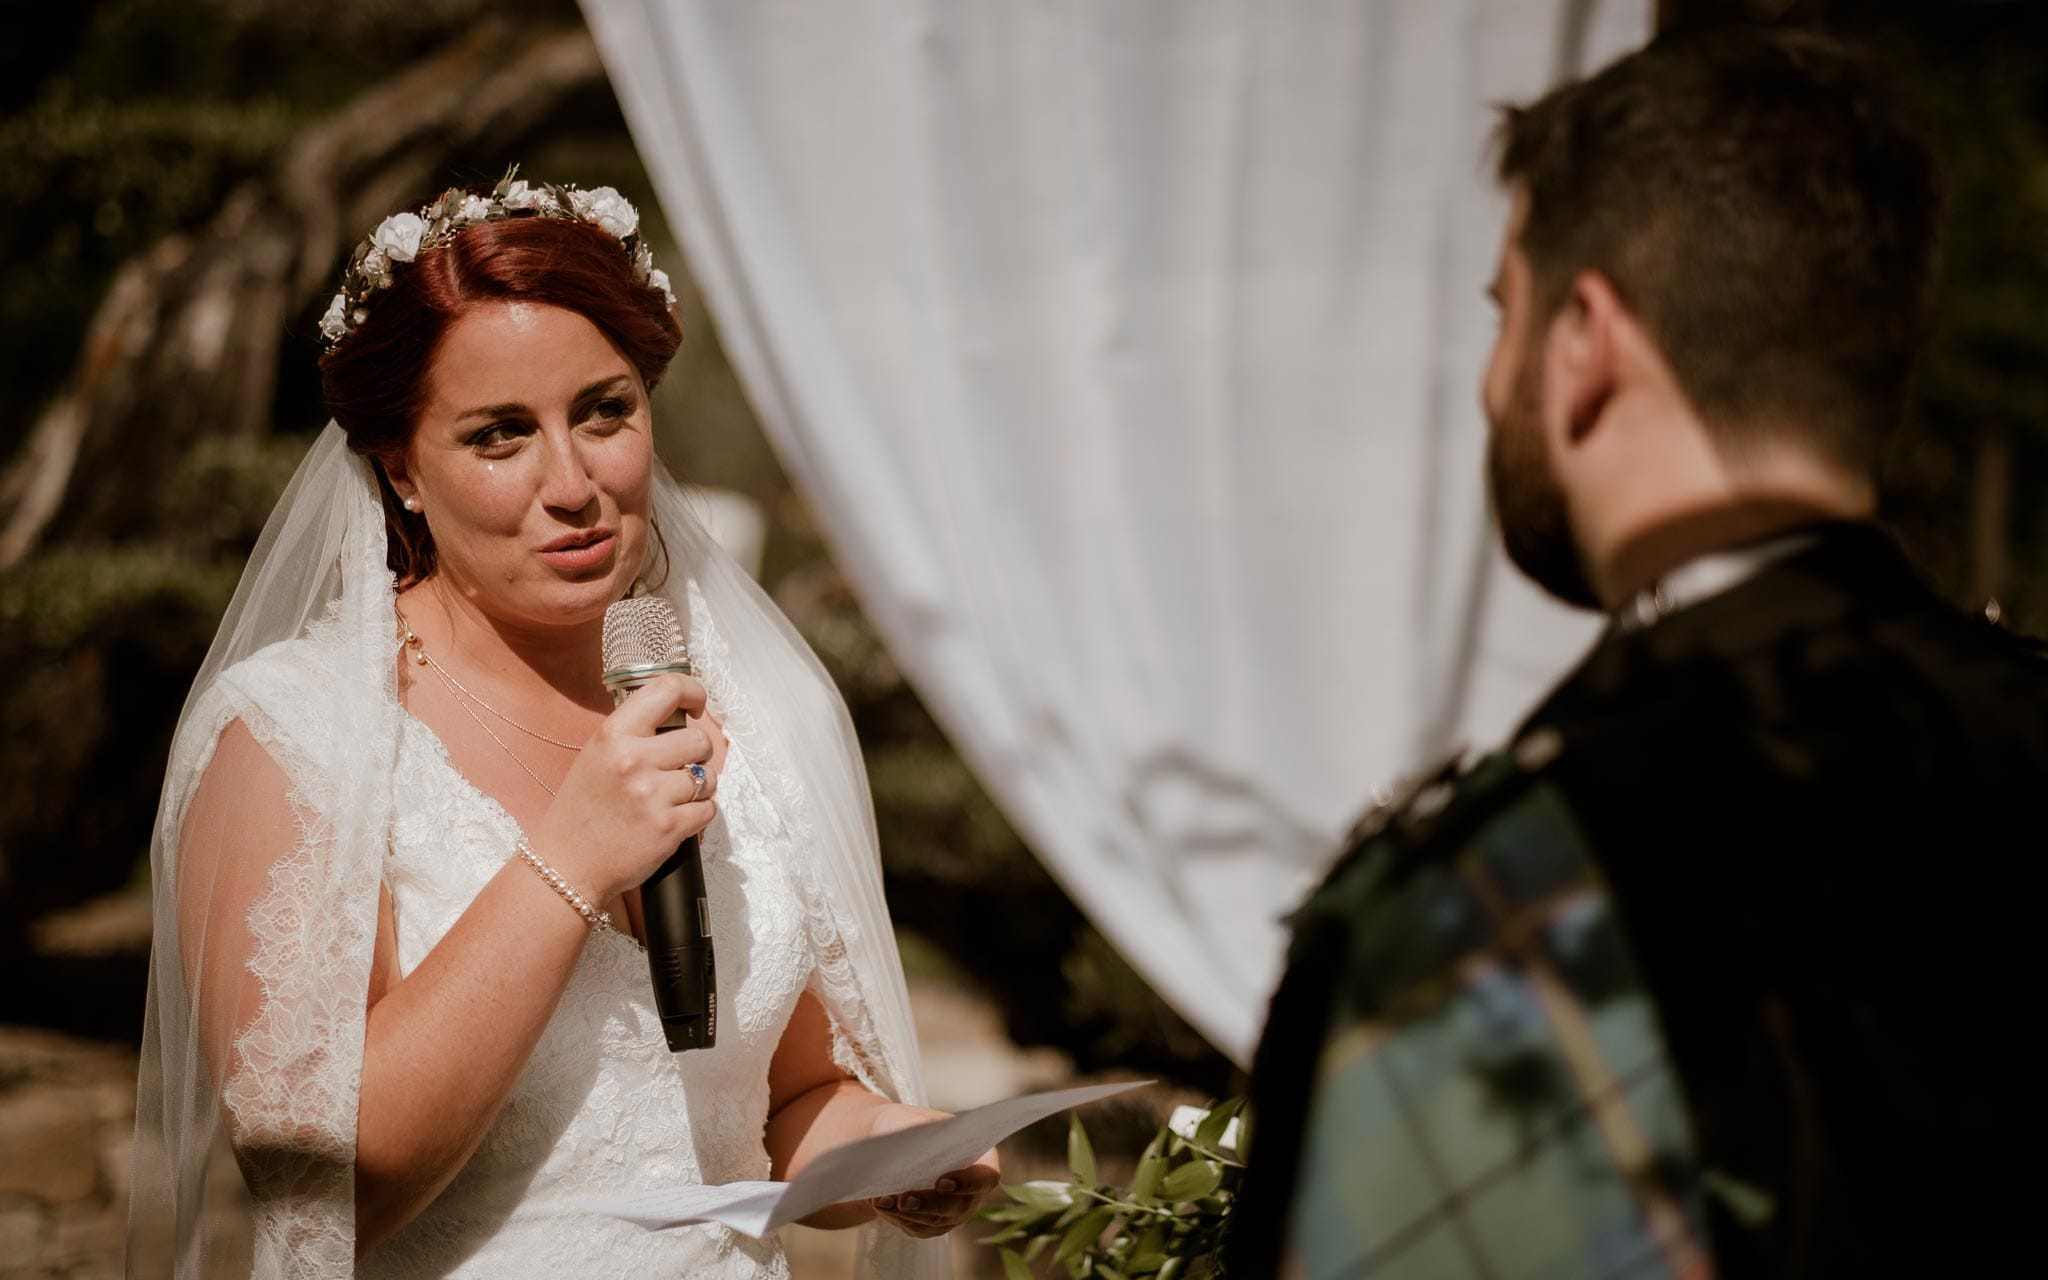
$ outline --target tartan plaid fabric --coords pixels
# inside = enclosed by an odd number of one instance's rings
[[[1516,779],[1513,800],[1441,856],[1400,864],[1411,842],[1382,838],[1332,878],[1306,910],[1346,919],[1350,941],[1315,1078],[1287,1238],[1289,1275],[1318,1280],[1368,1276],[1402,1280],[1699,1279],[1711,1275],[1685,1112],[1654,1016],[1580,832],[1562,798],[1542,780]],[[1507,757],[1495,757],[1458,785],[1464,797],[1523,773]]]

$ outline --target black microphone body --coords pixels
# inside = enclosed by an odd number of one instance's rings
[[[651,980],[665,1038],[672,1052],[713,1047],[716,1037],[716,1005],[715,960],[698,836],[686,837],[673,855],[641,886],[640,893]]]
[[[715,1046],[717,1003],[715,963],[708,902],[698,836],[690,836],[639,888],[653,994],[667,1044],[673,1053]],[[638,687],[670,672],[694,673],[681,640],[681,626],[672,608],[660,596],[622,600],[609,608],[605,620],[603,680],[617,704]],[[679,708],[657,728],[661,733],[685,727],[685,715]]]

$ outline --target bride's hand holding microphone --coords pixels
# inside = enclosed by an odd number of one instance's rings
[[[672,855],[682,841],[703,831],[715,816],[718,777],[726,756],[726,738],[716,722],[705,717],[707,693],[701,682],[687,675],[666,674],[634,690],[592,733],[531,837],[541,854],[582,890],[604,900],[638,887]],[[687,727],[656,732],[679,709],[690,716]]]

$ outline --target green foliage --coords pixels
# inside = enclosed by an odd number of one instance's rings
[[[2048,633],[2048,506],[2037,499],[2048,485],[2048,233],[2048,64],[2037,55],[2048,35],[2048,8],[2013,6],[1926,6],[1922,13],[1864,18],[1846,5],[1837,23],[1884,55],[1934,136],[1948,191],[1942,284],[1934,326],[1911,405],[1883,475],[1886,516],[1949,597],[1976,608],[1985,589],[1998,592],[2012,626],[2037,634]],[[1994,579],[1983,560],[1987,550],[1973,527],[1994,500],[2001,466],[2010,519],[1990,536],[2003,547],[2004,571]]]
[[[119,264],[171,233],[192,230],[210,218],[234,183],[262,171],[299,130],[396,70],[488,17],[577,22],[574,0],[365,0],[345,5],[259,0],[194,5],[188,0],[106,0],[53,13],[10,14],[9,38],[0,42],[0,166],[8,179],[0,200],[0,261],[7,262],[7,285],[0,298],[0,457],[9,452],[76,359],[83,332]]]
[[[228,554],[240,562],[254,542],[288,482],[312,444],[313,436],[294,433],[252,439],[211,437],[199,440],[162,480],[156,491],[157,542],[199,555]]]
[[[1223,1277],[1221,1251],[1244,1167],[1241,1153],[1248,1149],[1250,1118],[1242,1098],[1234,1098],[1207,1109],[1187,1135],[1162,1126],[1142,1152],[1127,1187],[1100,1182],[1092,1143],[1078,1114],[1070,1116],[1068,1159],[1072,1181],[1041,1180],[1003,1187],[1011,1202],[985,1208],[977,1217],[1000,1227],[980,1242],[998,1247],[1009,1280],[1032,1276],[1032,1265],[1040,1259],[1075,1279],[1123,1280]],[[1238,1126],[1229,1146],[1223,1144],[1234,1120]]]
[[[163,480],[157,491],[159,539],[115,545],[61,545],[34,556],[0,577],[0,645],[21,657],[66,652],[118,636],[141,641],[169,664],[197,661],[234,589],[250,547],[309,443],[304,436],[282,436],[258,440],[209,439],[201,442]]]
[[[0,661],[14,677],[0,692],[0,773],[14,781],[0,798],[0,947],[28,916],[127,883],[145,850],[170,728],[239,577],[249,549],[307,444],[304,436],[203,441],[158,481],[148,518],[159,536],[120,544],[58,544],[0,575]]]
[[[198,563],[161,546],[128,546],[101,548],[63,548],[32,559],[0,579],[0,627],[14,646],[49,653],[70,650],[119,633],[160,642],[159,651],[189,654],[194,635],[211,633],[242,570],[239,558]],[[145,631],[133,625],[143,614],[188,620],[196,631],[165,634],[160,625]]]

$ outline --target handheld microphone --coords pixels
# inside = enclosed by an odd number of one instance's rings
[[[714,956],[699,839],[692,835],[639,887],[653,990],[666,1042],[673,1053],[714,1046],[716,1035],[716,992]],[[602,633],[602,679],[617,706],[637,687],[669,673],[695,674],[676,612],[667,600],[657,597],[623,599],[607,608]],[[679,709],[657,728],[661,732],[684,727],[686,715]]]

